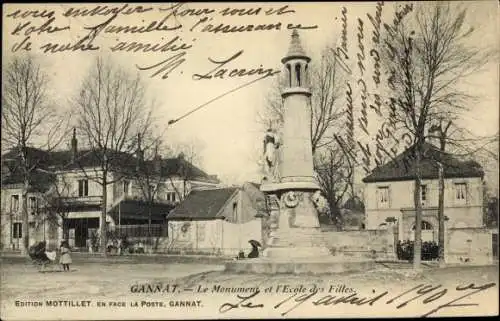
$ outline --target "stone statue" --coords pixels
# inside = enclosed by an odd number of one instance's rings
[[[267,180],[273,181],[277,181],[279,176],[277,162],[278,164],[278,153],[277,149],[278,149],[280,145],[279,138],[275,131],[269,128],[266,133],[264,139],[264,173]]]

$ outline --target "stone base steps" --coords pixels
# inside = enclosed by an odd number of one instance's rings
[[[285,232],[279,231],[272,234],[269,245],[274,246],[290,246],[299,245],[305,247],[309,247],[322,246],[326,243],[320,231],[303,231],[299,230],[296,232]]]
[[[231,272],[242,273],[278,274],[324,274],[350,272],[354,272],[371,270],[376,268],[376,264],[375,261],[334,261],[326,262],[328,261],[295,262],[284,262],[261,259],[263,260],[255,259],[257,260],[238,262],[240,261],[229,262],[225,264],[225,271]]]

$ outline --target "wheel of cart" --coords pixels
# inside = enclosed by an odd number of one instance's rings
[[[30,247],[29,250],[29,256],[31,259],[33,264],[38,268],[39,272],[47,272],[52,271],[52,272],[56,271],[54,263],[57,255],[55,251],[51,252],[46,250],[46,242],[42,241],[37,244]],[[47,265],[53,268],[50,270],[46,270]],[[58,271],[61,269],[57,270]]]

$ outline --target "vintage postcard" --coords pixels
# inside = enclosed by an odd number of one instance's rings
[[[99,3],[3,4],[0,255],[2,320],[63,320],[324,318],[490,316],[499,314],[498,226],[499,170],[499,9],[496,1],[377,2]]]

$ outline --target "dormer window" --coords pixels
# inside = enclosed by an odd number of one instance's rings
[[[78,180],[78,196],[80,197],[84,197],[89,195],[88,192],[88,180],[84,179],[82,180]]]

